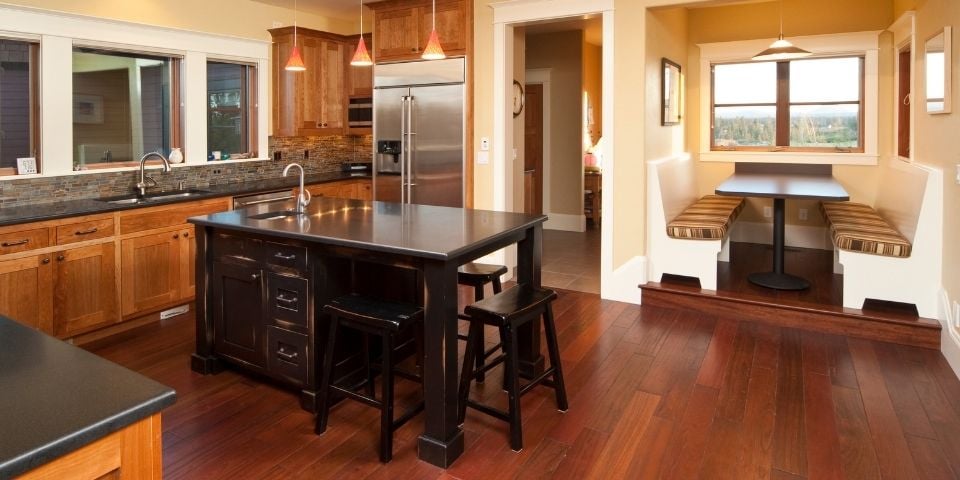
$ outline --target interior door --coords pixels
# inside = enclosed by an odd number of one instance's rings
[[[393,165],[403,160],[402,154],[397,158],[392,154],[379,152],[380,143],[386,141],[399,143],[402,139],[402,128],[403,98],[409,94],[409,88],[383,88],[374,90],[374,140],[375,159],[374,168],[374,199],[380,201],[401,202],[400,173]]]
[[[525,213],[542,214],[543,192],[543,84],[526,84],[525,89],[524,128],[524,158],[525,188],[524,195]]]
[[[412,157],[410,162],[412,173],[408,181],[413,184],[411,188],[411,203],[455,207],[463,207],[464,134],[463,109],[464,89],[462,84],[411,88],[412,104]]]

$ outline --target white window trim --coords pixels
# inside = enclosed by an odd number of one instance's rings
[[[854,165],[878,165],[878,112],[879,90],[878,84],[879,70],[879,31],[849,33],[795,37],[789,38],[794,44],[817,55],[860,55],[864,57],[863,127],[864,153],[723,151],[711,151],[710,145],[711,101],[711,64],[744,61],[749,61],[752,56],[768,47],[774,39],[766,39],[698,44],[700,51],[700,160],[710,162],[779,162],[813,164]]]
[[[256,149],[262,158],[238,161],[267,160],[270,101],[269,85],[270,59],[270,42],[156,26],[3,4],[0,8],[0,36],[40,40],[40,142],[43,159],[41,176],[49,176],[100,173],[130,170],[137,167],[100,168],[78,172],[73,171],[72,104],[72,55],[74,46],[96,46],[148,53],[155,53],[183,57],[181,63],[183,139],[186,165],[207,165],[206,70],[207,58],[227,59],[257,66],[258,88],[257,128]],[[24,177],[1,177],[7,179]]]

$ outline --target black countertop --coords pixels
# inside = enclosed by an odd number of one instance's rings
[[[172,389],[81,349],[0,316],[0,478],[9,478],[23,473],[160,411],[175,402],[175,393]]]
[[[358,248],[367,250],[410,255],[416,257],[446,260],[467,252],[480,243],[487,243],[545,221],[547,216],[456,208],[320,197],[312,200],[305,215],[294,215],[276,219],[254,219],[249,216],[293,208],[293,203],[254,206],[249,208],[190,218],[189,222],[199,225],[229,229],[325,244]]]
[[[295,175],[255,181],[201,187],[202,193],[184,198],[177,198],[143,204],[113,204],[95,199],[85,199],[14,207],[0,208],[0,226],[78,216],[149,207],[153,206],[228,196],[232,196],[292,188],[299,184],[299,177]],[[305,184],[315,184],[354,179],[372,178],[369,174],[359,175],[346,172],[329,173],[309,175],[305,177]]]

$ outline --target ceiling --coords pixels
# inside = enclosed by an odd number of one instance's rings
[[[584,40],[588,43],[595,45],[602,45],[602,17],[598,15],[594,15],[583,18],[579,17],[573,18],[531,23],[524,25],[526,34],[531,35],[576,30],[584,30]]]
[[[332,18],[355,21],[359,19],[359,10],[361,0],[296,0],[296,6],[299,11],[304,11]],[[251,0],[256,2],[292,9],[294,8],[294,0]],[[364,0],[364,3],[368,3],[373,0]]]

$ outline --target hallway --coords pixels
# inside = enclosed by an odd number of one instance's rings
[[[601,232],[599,226],[589,225],[584,233],[554,230],[544,230],[543,241],[542,284],[546,286],[596,294],[600,293],[600,274]]]

